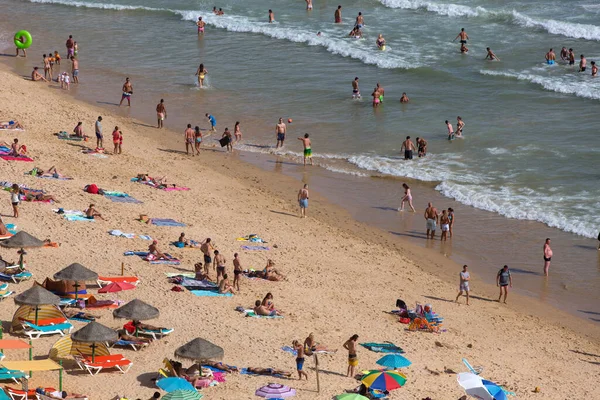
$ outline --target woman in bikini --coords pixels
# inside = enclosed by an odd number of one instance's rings
[[[235,139],[236,142],[240,141],[242,138],[242,133],[240,129],[240,123],[239,121],[235,123],[234,132]]]
[[[401,206],[398,211],[404,211],[404,202],[408,202],[409,205],[413,213],[414,211],[415,213],[415,209],[412,203],[412,196],[410,187],[405,183],[402,185],[405,191],[405,194],[401,201]]]
[[[208,72],[208,71],[204,66],[202,62],[199,66],[195,75],[198,76],[198,82],[201,89],[203,86],[204,81],[205,77]]]

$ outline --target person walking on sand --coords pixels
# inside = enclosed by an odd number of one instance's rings
[[[272,10],[270,8],[268,11],[268,15],[269,23],[271,23],[275,22],[274,14]]]
[[[498,300],[500,302],[504,292],[504,303],[506,304],[507,295],[508,291],[508,287],[512,288],[512,277],[508,266],[504,264],[504,267],[498,272],[496,280],[497,286],[501,287],[500,288],[500,294]]]
[[[433,239],[435,235],[436,227],[438,220],[439,216],[436,208],[429,202],[424,214],[424,218],[426,219],[426,228],[427,230],[426,235],[429,240],[429,238]]]
[[[303,371],[303,367],[305,360],[305,351],[304,346],[297,340],[293,340],[292,345],[293,349],[296,350],[296,367],[300,381],[303,376],[308,380],[308,376],[306,372]]]
[[[355,99],[360,99],[361,97],[361,96],[359,88],[359,78],[357,77],[356,76],[353,82],[352,80],[352,85],[353,91],[352,98]]]
[[[78,78],[79,70],[79,63],[78,59],[73,56],[72,55],[70,59],[72,63],[72,70],[73,82],[74,84],[78,84],[79,82]]]
[[[205,115],[206,117],[209,121],[211,125],[211,130],[212,132],[216,132],[216,127],[217,123],[216,119],[213,115],[206,113]]]
[[[489,47],[486,48],[487,54],[485,60],[489,59],[491,61],[495,60],[500,61],[499,57],[497,57]]]
[[[413,158],[413,152],[415,149],[415,147],[412,141],[410,136],[407,136],[405,141],[402,144],[401,149],[401,153],[404,149],[404,159],[407,160],[412,160]]]
[[[103,149],[103,143],[102,126],[101,121],[102,123],[102,118],[100,115],[95,123],[95,132],[97,140],[97,149]]]
[[[312,156],[311,141],[309,138],[309,134],[305,133],[304,137],[299,137],[298,140],[302,141],[303,145],[303,158],[304,166],[306,166],[307,159],[311,160],[310,161],[310,164],[312,167],[313,163]]]
[[[400,211],[404,211],[404,205],[405,201],[408,202],[409,206],[410,207],[412,212],[416,212],[415,208],[413,207],[411,190],[409,186],[405,183],[402,184],[402,185],[405,191],[405,193],[401,201],[401,207],[397,210]]]
[[[194,149],[195,133],[193,129],[192,128],[191,124],[188,124],[186,129],[184,132],[184,136],[186,148],[186,155],[189,155],[189,151],[191,148],[192,152],[192,156],[194,156]]]
[[[164,119],[166,119],[167,115],[167,111],[164,103],[164,99],[161,99],[157,106],[156,105],[157,121],[157,128],[160,129],[164,127]]]
[[[357,350],[357,342],[359,335],[355,334],[343,344],[344,349],[348,350],[348,362],[347,377],[354,377],[355,373],[355,370],[358,365]]]
[[[298,196],[298,200],[300,208],[301,218],[306,218],[306,210],[308,207],[309,193],[308,188],[308,184],[304,184],[303,188],[299,190]]]
[[[441,241],[446,241],[447,239],[447,235],[449,230],[450,222],[446,210],[443,210],[440,219],[441,231],[442,229],[441,237]]]
[[[452,124],[447,120],[446,119],[445,123],[447,127],[448,133],[448,140],[450,140],[454,139],[454,130]]]
[[[453,226],[455,222],[455,216],[453,208],[449,207],[448,210],[448,217],[450,221],[449,226],[449,235],[451,239],[453,235]]]
[[[126,99],[129,107],[131,105],[130,102],[131,96],[133,93],[133,89],[132,84],[130,81],[129,77],[127,77],[122,87],[122,97],[119,105],[120,107],[125,99]]]
[[[240,127],[240,122],[238,121],[236,121],[234,128],[234,135],[236,143],[242,140],[242,133]]]
[[[240,277],[243,272],[243,268],[241,262],[239,258],[239,254],[235,252],[233,261],[234,271],[234,278],[232,286],[239,292],[240,292],[240,287],[239,285]]]
[[[276,125],[276,139],[277,137],[276,149],[283,147],[285,136],[287,129],[286,125],[283,121],[283,118],[279,118],[279,120],[277,124]]]
[[[339,4],[334,14],[334,19],[335,23],[342,23],[342,6],[340,5]]]
[[[469,287],[470,275],[468,271],[467,272],[468,267],[467,265],[463,265],[463,269],[459,274],[460,283],[459,286],[459,292],[456,298],[455,302],[458,303],[458,301],[464,291],[466,295],[466,305],[469,305],[469,299],[470,285]]]
[[[547,238],[545,241],[543,248],[544,270],[544,275],[547,276],[549,275],[549,270],[551,262],[551,259],[553,255],[553,252],[550,245],[551,239]]]

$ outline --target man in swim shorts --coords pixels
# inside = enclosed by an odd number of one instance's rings
[[[101,122],[103,117],[99,116],[95,124],[95,132],[97,140],[97,148],[102,149],[103,147],[103,141],[102,126]]]
[[[66,42],[67,54],[67,58],[69,58],[74,55],[74,41],[72,35],[69,35],[69,37],[67,41]]]
[[[207,238],[201,245],[200,250],[201,250],[203,254],[205,273],[208,277],[209,273],[209,268],[212,264],[212,259],[210,251],[214,249],[211,243],[211,238]]]
[[[458,301],[463,292],[465,292],[466,296],[466,304],[469,305],[469,299],[470,285],[469,287],[470,275],[468,271],[467,272],[468,267],[467,265],[463,265],[463,269],[459,274],[460,283],[459,286],[459,292],[456,298],[455,302],[458,303]]]
[[[193,129],[192,128],[191,124],[188,124],[184,134],[186,149],[186,154],[189,155],[189,151],[191,148],[192,152],[192,156],[194,156],[194,149],[195,133]]]
[[[299,379],[300,381],[302,378],[302,376],[305,376],[307,381],[308,380],[308,376],[306,372],[303,371],[303,367],[305,360],[305,351],[304,346],[297,340],[293,340],[292,345],[293,349],[296,350],[297,354],[296,361],[296,368],[298,373]]]
[[[335,24],[336,23],[342,23],[342,6],[340,5],[338,5],[338,7],[335,12],[334,15]]]
[[[574,52],[572,48],[570,48],[568,53],[568,57],[569,65],[574,65],[575,63],[575,57]]]
[[[304,166],[306,166],[306,163],[307,159],[310,159],[310,165],[313,165],[312,155],[311,142],[309,138],[309,134],[305,133],[304,137],[300,137],[297,139],[303,142],[304,154]]]
[[[415,149],[415,147],[412,141],[410,136],[407,136],[405,141],[402,144],[401,149],[401,153],[403,149],[404,151],[404,159],[407,160],[412,160],[413,158],[413,152]]]
[[[301,218],[306,218],[306,210],[308,206],[309,194],[308,188],[308,184],[304,184],[303,188],[299,190],[298,196],[298,200],[300,208],[301,214]]]
[[[498,272],[496,281],[498,286],[500,287],[500,295],[497,302],[501,302],[500,301],[504,292],[504,302],[506,305],[506,301],[508,289],[509,285],[512,289],[512,278],[511,274],[507,265],[503,265],[505,266]]]
[[[548,65],[554,65],[555,63],[556,57],[554,52],[552,48],[550,48],[549,52],[546,53],[545,58]]]
[[[204,21],[202,21],[202,17],[198,17],[198,22],[196,23],[198,30],[198,35],[199,35],[205,31],[205,25],[206,25]]]
[[[424,214],[424,218],[426,219],[426,228],[427,230],[426,235],[429,240],[429,238],[433,239],[435,235],[436,227],[438,220],[439,216],[436,208],[429,202]]]
[[[440,219],[440,223],[442,232],[441,234],[441,238],[442,242],[447,240],[447,235],[450,228],[450,221],[446,210],[443,210]]]
[[[355,373],[355,370],[358,365],[357,350],[357,341],[359,336],[355,333],[350,339],[346,341],[343,345],[344,349],[348,350],[348,362],[347,377],[354,377]]]
[[[233,265],[234,267],[234,279],[232,284],[233,288],[237,290],[239,293],[240,289],[239,283],[240,279],[240,276],[243,272],[243,268],[238,253],[234,253]]]
[[[278,124],[276,126],[276,136],[277,138],[276,149],[282,147],[285,139],[285,135],[287,130],[286,124],[284,123],[282,118],[279,118]]]
[[[462,45],[466,45],[467,41],[469,38],[469,37],[465,31],[464,28],[461,28],[461,30],[459,34],[457,35],[453,41],[453,42],[460,38],[461,47],[462,49]],[[468,52],[468,49],[467,50]],[[462,53],[462,50],[461,51]]]
[[[352,95],[353,99],[360,99],[361,97],[359,87],[359,78],[357,77],[355,77],[354,81],[352,81],[353,94]]]
[[[364,25],[364,19],[362,15],[362,12],[359,12],[356,18],[355,25],[358,29],[362,29],[362,28]]]
[[[217,122],[214,116],[208,114],[205,114],[205,115],[209,121],[211,125],[211,131],[216,131],[216,126]]]
[[[217,276],[216,281],[218,285],[220,278],[225,276],[225,266],[226,260],[224,256],[220,254],[218,250],[215,250],[214,253],[213,270],[216,266]]]
[[[167,117],[167,113],[166,108],[164,104],[164,99],[161,99],[158,105],[156,106],[157,118],[158,123],[157,124],[157,128],[160,129],[164,127],[164,119]]]
[[[543,248],[544,270],[544,276],[548,276],[550,264],[551,264],[551,260],[553,255],[553,252],[550,246],[550,242],[552,241],[548,237],[545,241]]]
[[[127,98],[128,106],[130,106],[130,100],[131,96],[133,93],[133,88],[129,78],[127,76],[125,83],[123,84],[122,91],[122,98],[119,104],[119,106],[121,106],[123,101]]]
[[[78,84],[79,82],[78,77],[79,69],[78,60],[73,56],[71,56],[70,59],[72,63],[72,69],[73,83]]]
[[[587,62],[585,57],[582,53],[580,57],[579,72],[585,72],[586,68],[586,66]]]

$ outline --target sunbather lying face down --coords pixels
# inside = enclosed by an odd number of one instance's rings
[[[289,377],[292,375],[291,373],[286,371],[273,368],[264,368],[252,367],[248,367],[247,370],[252,373],[260,375],[265,375],[274,376],[278,375],[282,376]]]
[[[4,121],[0,122],[0,129],[24,129],[23,125],[18,121],[14,120],[15,121]]]
[[[142,323],[139,321],[133,321],[133,326],[138,329],[148,330],[153,331],[160,331],[165,330],[168,328],[161,327],[157,327],[147,324]]]

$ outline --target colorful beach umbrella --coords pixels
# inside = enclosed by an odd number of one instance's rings
[[[123,282],[113,282],[98,290],[98,293],[113,293],[127,290],[131,290],[136,288],[137,287],[129,283]]]
[[[364,376],[361,380],[363,384],[371,389],[375,389],[383,391],[388,391],[400,388],[406,383],[406,376],[397,371],[391,370],[389,371],[374,371]]]
[[[194,391],[195,389],[191,383],[182,378],[176,377],[167,377],[159,380],[156,383],[157,386],[168,393],[179,390],[190,391]]]
[[[199,400],[204,396],[195,390],[191,391],[192,390],[177,390],[172,392],[171,392],[162,397],[163,400]]]
[[[463,387],[467,395],[480,400],[507,400],[507,397],[502,388],[492,382],[483,379],[479,376],[466,371],[465,373],[459,373],[457,378],[459,385]]]
[[[357,393],[343,393],[345,394],[341,394],[335,397],[336,400],[368,400],[368,398]]]
[[[258,389],[255,393],[255,395],[261,397],[269,399],[278,399],[295,396],[296,394],[296,390],[287,386],[275,383],[271,383]]]
[[[407,367],[413,364],[407,359],[401,355],[397,354],[388,354],[383,357],[377,361],[377,364],[386,367],[394,369]]]

